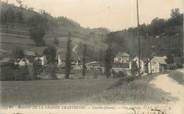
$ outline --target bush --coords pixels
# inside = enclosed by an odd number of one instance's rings
[[[47,74],[50,78],[54,79],[57,79],[56,72],[58,70],[55,63],[49,63],[45,69],[45,70],[46,76]]]
[[[14,70],[9,66],[1,66],[1,71],[0,80],[5,81],[10,80],[14,80],[15,79],[14,74]]]
[[[123,71],[115,72],[113,69],[112,74],[113,74],[113,78],[122,78],[127,76],[127,75],[126,71]]]
[[[29,30],[31,38],[36,44],[38,46],[44,46],[45,44],[44,38],[47,28],[48,28],[47,23],[48,20],[46,18],[45,19],[43,15],[37,15],[39,14],[35,15],[33,15],[30,19],[29,17],[28,23],[30,30]]]
[[[24,57],[24,53],[23,49],[19,47],[15,47],[12,51],[13,57],[16,58],[23,58]]]
[[[13,64],[5,64],[7,65],[2,65],[1,68],[1,75],[0,80],[5,81],[22,80],[30,80],[29,75],[28,68],[26,67],[20,67],[16,68]]]
[[[26,67],[20,67],[19,69],[15,69],[14,72],[15,77],[14,75],[15,79],[16,80],[30,80],[29,75],[28,68]]]

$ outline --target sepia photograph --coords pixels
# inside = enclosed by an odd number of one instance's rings
[[[184,114],[184,28],[183,30],[184,22],[184,0],[0,0],[0,114],[103,114]]]

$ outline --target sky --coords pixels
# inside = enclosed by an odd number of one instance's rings
[[[103,27],[107,28],[112,31],[120,30],[125,29],[131,27],[135,27],[137,22],[136,19],[136,0],[23,0],[23,4],[29,7],[33,8],[37,11],[42,10],[40,9],[45,10],[50,14],[55,17],[60,16],[64,16],[69,18],[79,23],[80,23],[81,26],[86,27],[94,28]],[[146,23],[146,24],[150,23],[152,19],[156,17],[165,18],[169,18],[171,9],[175,8],[179,8],[182,12],[184,8],[184,0],[139,0],[140,14],[140,23]],[[16,0],[8,0],[9,3],[15,3],[16,5]]]

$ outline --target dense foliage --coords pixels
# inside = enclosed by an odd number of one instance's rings
[[[47,21],[48,22],[47,18],[44,18],[44,14],[42,15],[37,15],[39,14],[32,16],[28,21],[29,28],[30,28],[29,30],[31,38],[36,44],[37,46],[41,46],[45,45],[45,43],[43,39],[45,34],[46,34],[46,30],[48,29]]]
[[[66,51],[65,66],[65,79],[69,79],[69,78],[71,71],[71,67],[72,69],[71,64],[72,60],[71,59],[72,55],[71,54],[71,33],[69,33],[68,36],[67,46]]]
[[[12,52],[12,56],[17,59],[20,58],[18,59],[22,59],[24,56],[24,52],[21,48],[17,47],[16,46]]]
[[[56,48],[53,46],[49,46],[44,50],[43,54],[44,52],[44,55],[46,55],[47,62],[50,63],[55,63],[56,61]]]
[[[106,51],[105,58],[105,74],[108,79],[111,75],[112,65],[113,58],[112,60],[112,48],[110,43]]]
[[[159,56],[168,55],[181,56],[182,54],[182,44],[183,24],[183,15],[184,14],[180,13],[179,9],[175,9],[171,10],[171,15],[169,19],[163,19],[156,17],[158,18],[153,19],[151,23],[146,25],[147,24],[143,24],[139,26],[141,27],[130,28],[126,30],[114,32],[111,33],[112,37],[108,37],[105,42],[112,42],[113,46],[113,51],[117,52],[120,51],[125,51],[129,53],[133,56],[137,55],[138,50],[138,37],[142,38],[141,39],[141,53],[143,57],[149,57],[153,55],[161,55]]]

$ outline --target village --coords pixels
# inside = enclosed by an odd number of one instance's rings
[[[44,0],[40,1],[16,0],[0,0],[0,7],[1,11],[0,20],[0,79],[1,86],[0,91],[0,109],[6,108],[5,112],[10,111],[12,107],[40,107],[44,106],[52,107],[52,105],[63,106],[88,106],[95,105],[93,110],[104,111],[103,106],[114,105],[120,106],[117,110],[125,109],[132,113],[124,113],[127,114],[175,114],[170,112],[181,108],[181,113],[177,114],[183,114],[182,109],[184,89],[184,50],[183,27],[183,10],[179,1],[177,5],[172,2],[165,2],[158,0],[153,1],[141,0],[118,0],[114,1],[106,0]],[[110,108],[105,111],[112,111]],[[142,107],[147,110],[142,111]]]
[[[45,79],[52,79],[52,76],[47,74],[48,72],[48,63],[46,55],[44,54],[44,50],[48,47],[40,47],[38,48],[34,48],[27,50],[23,50],[24,57],[15,59],[15,60],[8,58],[1,60],[1,65],[2,67],[12,63],[15,69],[19,70],[25,73],[26,73],[27,70],[26,79],[21,79],[21,77],[11,77],[15,79],[12,80],[24,80]],[[133,57],[131,57],[128,53],[124,52],[119,52],[114,56],[112,60],[112,67],[111,71],[110,78],[120,78],[132,76],[138,76],[139,70],[139,60],[137,56]],[[179,67],[176,63],[175,61],[175,64],[167,64],[167,57],[165,56],[159,57],[161,56],[154,56],[151,58],[145,58],[140,60],[140,66],[141,66],[140,70],[141,76],[146,76],[151,74],[155,74],[167,72],[169,70],[175,69]],[[57,49],[56,52],[55,60],[56,68],[55,66],[56,74],[56,79],[64,79],[66,55],[64,49]],[[104,62],[102,61],[90,61],[86,63],[85,62],[86,72],[87,73],[94,73],[91,75],[97,75],[97,76],[93,77],[88,77],[91,78],[98,78],[99,74],[101,77],[105,78],[105,69]],[[71,62],[72,68],[71,72],[72,78],[76,79],[79,78],[83,78],[81,77],[77,77],[77,75],[82,75],[83,66],[82,65],[82,58],[74,52],[72,51],[72,58]]]
[[[2,23],[0,27],[0,31],[2,35],[0,55],[0,63],[2,70],[1,80],[27,80],[48,79],[81,78],[86,78],[90,75],[95,78],[99,76],[108,78],[137,77],[147,76],[148,75],[158,73],[162,73],[179,68],[183,68],[183,54],[182,33],[180,30],[182,27],[182,19],[183,15],[178,8],[171,10],[170,19],[162,19],[156,18],[152,20],[150,24],[147,25],[143,24],[139,24],[139,20],[137,20],[137,27],[119,31],[111,32],[105,28],[99,28],[89,29],[83,27],[78,23],[65,17],[54,17],[45,11],[44,10],[39,12],[33,10],[29,8],[25,8],[21,9],[24,1],[16,1],[18,6],[1,1],[4,14],[1,19]],[[16,14],[20,14],[17,17],[13,18]],[[173,25],[174,22],[177,25]],[[11,72],[5,72],[9,70]],[[12,18],[7,18],[7,16]]]

